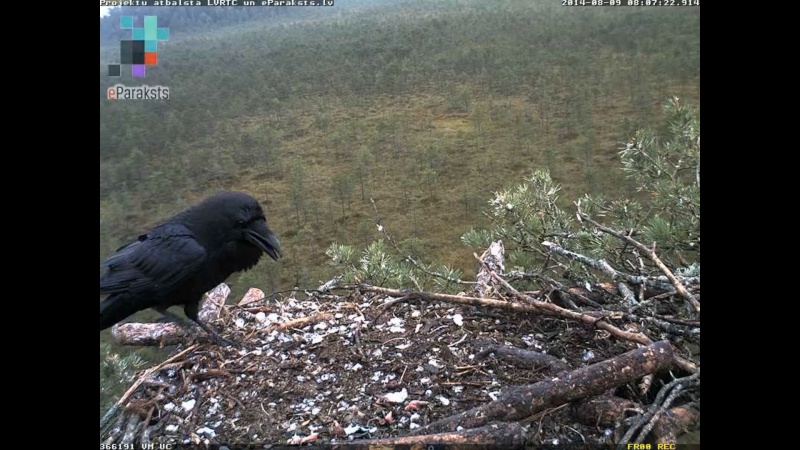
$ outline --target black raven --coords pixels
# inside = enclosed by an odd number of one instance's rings
[[[219,336],[198,318],[199,305],[205,293],[224,281],[232,274],[253,267],[265,252],[276,261],[281,257],[279,241],[269,228],[260,204],[248,194],[237,192],[224,192],[213,196],[165,221],[137,239],[121,247],[101,264],[101,269],[106,269],[100,277],[100,294],[109,294],[100,304],[100,331],[108,328],[138,311],[151,308],[178,322],[185,321],[167,310],[172,305],[183,305],[186,316],[205,330],[220,345],[230,345],[234,343]]]

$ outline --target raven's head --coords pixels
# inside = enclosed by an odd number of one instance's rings
[[[231,222],[233,230],[231,237],[237,240],[244,241],[256,247],[277,261],[281,256],[280,242],[268,226],[262,208],[256,199],[247,194],[239,192],[223,192],[206,201],[212,203],[221,203],[221,209],[226,219]]]
[[[236,216],[235,228],[241,232],[243,239],[269,255],[273,260],[277,261],[281,256],[280,244],[278,239],[268,227],[265,216],[259,203],[253,198],[243,193],[244,198],[240,209]]]
[[[252,246],[267,254],[276,261],[282,256],[279,241],[267,224],[262,208],[257,200],[250,195],[240,192],[222,192],[208,198],[172,219],[188,226],[197,238],[199,242],[209,250],[209,246],[213,247],[224,246],[237,242],[242,242]],[[257,260],[249,262],[254,265]],[[242,262],[248,267],[248,262]]]

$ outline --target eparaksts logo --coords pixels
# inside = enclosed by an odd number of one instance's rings
[[[168,100],[170,94],[169,87],[163,86],[150,86],[146,85],[138,86],[128,86],[117,84],[107,89],[107,96],[108,100]]]

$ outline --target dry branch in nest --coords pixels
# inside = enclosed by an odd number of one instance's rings
[[[589,396],[598,395],[610,389],[635,380],[645,375],[665,370],[673,366],[673,355],[671,347],[668,342],[658,342],[650,346],[634,350],[614,358],[570,372],[563,376],[543,381],[527,386],[521,386],[508,391],[495,401],[428,425],[416,433],[424,433],[452,431],[459,427],[472,428],[483,426],[492,421],[517,421],[547,409]]]
[[[203,305],[201,316],[224,335],[243,343],[243,348],[220,347],[173,324],[122,324],[114,327],[114,336],[122,343],[137,345],[191,345],[158,366],[143,372],[100,425],[114,424],[100,436],[103,443],[274,445],[308,443],[355,446],[391,446],[408,444],[518,448],[550,438],[575,443],[575,433],[560,431],[566,421],[579,428],[585,442],[606,442],[602,427],[616,428],[615,440],[652,438],[664,442],[699,421],[699,411],[685,394],[698,395],[699,370],[679,342],[653,341],[652,335],[662,339],[669,326],[675,329],[666,335],[699,340],[699,320],[644,314],[648,305],[627,306],[617,281],[591,289],[550,285],[575,301],[551,303],[552,291],[518,292],[503,276],[503,247],[498,242],[482,255],[478,296],[417,292],[362,285],[340,297],[321,290],[307,292],[304,300],[292,297],[267,301],[261,291],[253,289],[234,307],[223,306],[230,289],[221,284]],[[696,377],[672,384],[664,372],[677,366]],[[643,391],[658,389],[657,401],[645,405]],[[647,292],[654,304],[667,298]]]

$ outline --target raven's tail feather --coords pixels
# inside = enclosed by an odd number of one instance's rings
[[[128,296],[117,294],[110,295],[100,303],[100,329],[101,331],[110,327],[121,321],[140,310],[142,308],[136,305]]]

